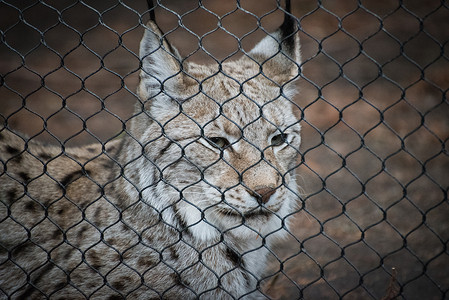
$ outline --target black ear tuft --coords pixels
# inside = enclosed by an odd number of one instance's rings
[[[290,0],[286,0],[286,5],[284,13],[284,20],[282,24],[279,29],[282,38],[282,42],[286,48],[290,50],[294,49],[295,45],[295,34],[297,31],[296,20],[294,16],[292,15],[291,10],[291,2]]]
[[[290,0],[286,0],[286,7],[284,11],[284,20],[282,25],[274,32],[268,35],[263,39],[248,53],[251,58],[259,64],[263,68],[262,73],[279,84],[282,84],[293,81],[299,78],[301,61],[299,37],[299,28],[297,19],[291,14],[291,5]]]
[[[150,16],[150,20],[154,22],[156,22],[155,13],[155,8],[153,4],[153,1],[151,0],[147,0],[148,7]]]

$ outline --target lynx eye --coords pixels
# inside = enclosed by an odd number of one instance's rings
[[[207,141],[213,146],[220,149],[223,149],[230,145],[230,143],[226,138],[220,137],[211,137],[207,138]]]
[[[271,139],[271,146],[279,146],[283,144],[286,140],[287,136],[286,134],[280,134],[273,136]]]

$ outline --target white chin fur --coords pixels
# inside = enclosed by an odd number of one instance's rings
[[[289,201],[284,198],[284,203],[276,213],[265,215],[257,215],[246,218],[236,215],[229,215],[212,212],[213,208],[207,209],[201,213],[200,209],[186,202],[179,206],[179,212],[193,236],[204,242],[214,240],[218,240],[222,234],[230,234],[241,239],[257,239],[260,235],[264,236],[273,235],[280,237],[286,232],[283,228],[283,219],[289,211]]]
[[[143,192],[143,196],[146,202],[156,209],[157,211],[162,212],[162,219],[169,225],[184,230],[178,226],[186,226],[189,232],[197,239],[204,242],[220,240],[222,235],[230,234],[241,239],[251,239],[268,236],[282,237],[286,231],[283,227],[286,225],[285,218],[292,209],[296,202],[294,193],[289,191],[296,191],[296,185],[289,186],[285,193],[276,192],[265,210],[266,214],[259,215],[241,216],[232,208],[232,200],[229,196],[227,200],[230,204],[229,211],[235,211],[234,213],[218,212],[220,209],[211,205],[200,205],[197,199],[190,199],[188,192],[184,195],[188,198],[179,201],[179,194],[165,191],[163,184],[156,186],[158,197],[154,198],[154,190],[148,189]],[[243,198],[247,205],[256,200],[249,196]],[[270,210],[270,206],[280,208],[275,211]],[[251,206],[247,206],[246,213],[251,212]],[[214,194],[209,191],[203,191],[205,193]],[[217,198],[221,195],[213,195]],[[278,195],[283,199],[277,199]],[[276,207],[276,203],[281,205]],[[219,207],[223,207],[222,203]]]

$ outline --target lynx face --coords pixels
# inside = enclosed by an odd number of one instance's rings
[[[136,143],[137,151],[139,164],[147,166],[139,169],[138,180],[132,185],[142,192],[142,199],[157,209],[169,225],[185,227],[200,239],[210,239],[224,233],[242,237],[256,238],[258,234],[267,235],[282,228],[283,218],[290,213],[298,200],[297,187],[293,176],[300,140],[300,126],[289,99],[295,92],[289,84],[298,74],[299,47],[296,39],[292,59],[279,52],[279,37],[266,37],[249,54],[236,61],[223,63],[220,70],[214,67],[187,63],[180,65],[176,50],[163,39],[156,25],[150,22],[144,38],[141,43],[141,53],[143,64],[139,94],[144,111],[132,120],[132,136],[139,137]]]

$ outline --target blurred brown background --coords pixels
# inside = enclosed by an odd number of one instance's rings
[[[303,56],[303,77],[300,83],[301,92],[296,98],[303,127],[302,159],[298,171],[298,179],[305,192],[301,208],[294,216],[292,236],[277,249],[278,261],[273,259],[268,277],[263,283],[264,290],[274,299],[380,299],[385,296],[395,267],[397,284],[390,285],[390,292],[400,294],[398,299],[449,299],[449,202],[447,197],[449,181],[449,104],[447,98],[449,83],[449,5],[447,1],[395,0],[303,0],[292,0],[293,13],[300,19]],[[56,144],[60,141],[69,146],[106,141],[117,136],[132,113],[138,76],[138,46],[143,30],[140,22],[148,19],[146,1],[77,1],[59,0],[37,2],[27,1],[0,1],[0,121],[4,126],[38,140]],[[283,20],[275,0],[241,0],[239,8],[235,1],[203,0],[201,6],[194,0],[162,1],[156,12],[159,25],[185,58],[208,63],[240,56],[237,39],[241,39],[243,49],[249,49],[264,36],[264,31],[257,27],[257,16],[266,31],[273,31]],[[200,49],[199,38],[206,52]]]

